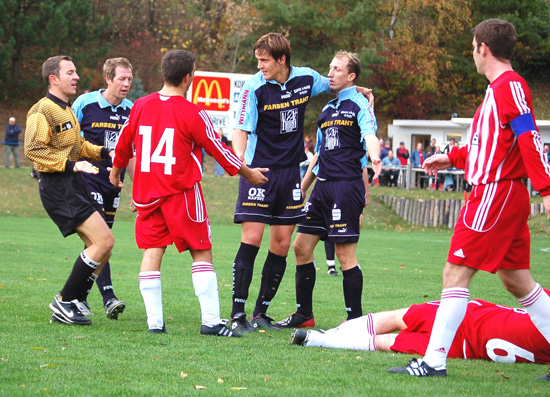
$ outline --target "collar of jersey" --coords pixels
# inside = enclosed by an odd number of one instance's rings
[[[286,83],[291,80],[291,79],[295,77],[293,65],[292,67],[291,65],[290,70],[289,76],[288,78],[285,82],[284,84],[282,84],[273,79],[269,80],[265,80],[270,83],[279,85],[282,89],[286,89]]]
[[[105,91],[105,89],[101,89],[97,91],[97,97],[98,103],[101,108],[105,108],[110,107],[114,111],[119,108],[126,109],[128,106],[128,100],[125,98],[123,98],[120,104],[116,106],[111,105],[104,97],[101,93]]]
[[[329,101],[328,105],[332,107],[337,108],[340,106],[340,103],[353,97],[357,92],[356,86],[354,85],[352,86],[344,89],[340,91],[337,97]]]
[[[65,110],[68,107],[66,106],[70,106],[70,103],[66,102],[47,91],[46,96],[47,98],[51,100],[59,106]]]

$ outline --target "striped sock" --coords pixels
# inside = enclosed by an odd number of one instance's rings
[[[139,272],[139,286],[145,305],[147,316],[147,320],[149,329],[162,329],[164,325],[162,299],[161,276],[160,271]]]
[[[546,294],[541,286],[537,283],[534,289],[525,297],[518,299],[518,302],[523,306],[530,316],[532,321],[544,337],[550,344],[550,297]]]
[[[200,261],[192,263],[192,277],[193,285],[195,289],[195,293],[199,300],[201,311],[202,324],[212,327],[221,323],[220,314],[220,309],[218,291],[217,277],[212,264],[204,261]]]

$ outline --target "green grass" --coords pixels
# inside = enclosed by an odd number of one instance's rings
[[[218,395],[245,393],[252,395],[497,395],[519,395],[548,394],[548,383],[532,381],[547,371],[548,366],[523,364],[509,365],[478,361],[450,360],[448,379],[417,379],[386,374],[387,367],[405,364],[411,357],[399,354],[305,348],[289,345],[290,331],[259,333],[239,339],[216,338],[199,335],[200,315],[190,276],[191,259],[188,253],[178,254],[172,246],[167,251],[162,269],[165,317],[169,335],[150,335],[147,331],[146,318],[137,280],[141,255],[134,242],[132,213],[123,205],[114,228],[116,242],[112,258],[115,292],[127,302],[127,309],[118,321],[107,320],[103,314],[100,296],[95,287],[89,299],[94,315],[92,327],[67,326],[47,323],[51,314],[48,304],[64,283],[74,260],[83,247],[75,235],[64,240],[41,206],[35,181],[22,171],[0,169],[0,388],[3,395],[185,395],[199,392],[194,386],[205,386],[207,393]],[[441,271],[452,231],[414,228],[397,219],[383,204],[374,202],[367,208],[358,254],[365,278],[363,305],[365,312],[387,310],[438,298],[441,286]],[[231,265],[240,240],[240,228],[231,223],[236,189],[235,179],[207,177],[203,185],[212,222],[214,263],[218,276],[222,316],[229,316],[232,284]],[[335,326],[344,319],[341,278],[327,277],[321,244],[317,249],[318,271],[314,300],[317,327],[325,329]],[[501,286],[497,276],[479,273],[472,284],[471,296],[515,306],[516,302]],[[269,312],[274,318],[281,319],[294,311],[294,259],[290,254],[287,273]],[[546,267],[550,260],[548,236],[543,234],[532,237],[532,264],[534,277],[543,285],[550,286],[550,274]],[[258,290],[260,273],[266,249],[261,247],[247,308],[251,310]]]

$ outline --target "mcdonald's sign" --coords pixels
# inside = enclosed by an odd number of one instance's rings
[[[201,106],[204,110],[221,111],[227,111],[230,109],[231,97],[231,82],[230,78],[223,77],[195,76],[192,85],[192,102]]]

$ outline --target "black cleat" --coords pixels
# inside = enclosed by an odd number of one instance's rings
[[[270,330],[275,330],[279,331],[280,329],[271,323],[275,320],[271,318],[271,317],[264,313],[262,313],[257,316],[253,317],[252,317],[250,322],[255,329],[260,329],[262,328]]]
[[[60,322],[65,324],[76,325],[91,325],[91,320],[86,317],[80,310],[77,305],[78,301],[74,300],[69,302],[66,302],[59,300],[59,295],[56,295],[53,300],[49,305],[50,309],[54,312],[56,319]]]
[[[296,312],[285,319],[275,323],[274,325],[279,328],[307,328],[316,326],[315,325],[314,315],[308,316],[304,316]]]
[[[149,333],[157,334],[166,333],[167,333],[166,328],[164,322],[162,328],[151,328],[149,329]]]
[[[550,372],[544,376],[538,377],[537,380],[543,380],[550,381]]]
[[[230,327],[232,331],[237,332],[243,333],[252,332],[257,332],[257,330],[247,321],[245,313],[239,312],[241,313],[237,313],[231,320],[231,324]]]
[[[328,275],[333,277],[338,276],[338,274],[335,267],[331,266],[329,266],[327,272]]]
[[[106,316],[107,318],[116,320],[117,318],[118,320],[118,315],[122,313],[125,309],[125,302],[121,301],[116,298],[111,298],[107,303],[105,306]]]
[[[201,325],[201,329],[200,333],[203,335],[211,335],[227,337],[242,337],[242,335],[236,332],[233,332],[223,324],[219,324],[215,326],[213,326]]]
[[[395,367],[391,368],[386,372],[393,373],[397,373],[408,374],[414,376],[422,377],[427,376],[442,377],[446,377],[446,368],[441,369],[437,370],[437,369],[431,367],[422,360],[413,359],[404,367]]]
[[[300,345],[304,346],[307,341],[309,336],[309,331],[308,331],[301,329],[294,329],[294,331],[291,335],[291,339],[290,343],[296,345]]]

